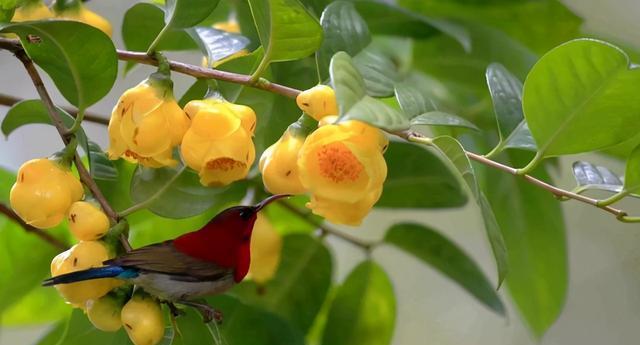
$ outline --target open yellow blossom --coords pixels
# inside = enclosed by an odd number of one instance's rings
[[[295,135],[288,129],[279,140],[264,151],[259,162],[259,169],[262,175],[264,185],[266,189],[273,194],[302,194],[306,191],[300,180],[299,173],[299,169],[297,164],[299,152],[303,145],[305,137]]]
[[[258,284],[263,284],[270,280],[275,274],[279,265],[282,247],[282,237],[269,221],[263,213],[258,213],[253,232],[250,245],[251,249],[251,259],[249,273],[252,280]]]
[[[190,101],[185,107],[186,113],[193,119],[192,124],[184,136],[181,147],[182,158],[188,166],[199,173],[201,184],[208,186],[222,186],[241,179],[245,178],[255,158],[255,149],[252,139],[256,124],[256,116],[252,109],[245,106],[232,104],[222,100],[211,100]]]
[[[299,154],[298,164],[302,185],[312,194],[312,201],[306,205],[314,212],[335,223],[354,225],[360,223],[362,219],[379,198],[387,172],[387,166],[382,154],[386,148],[388,142],[385,136],[379,130],[364,123],[356,121],[347,121],[337,124],[325,124],[312,133],[306,140]]]
[[[151,81],[147,79],[135,87],[126,91],[120,98],[112,113],[108,129],[110,140],[110,146],[107,152],[110,159],[117,159],[121,157],[132,162],[136,162],[149,167],[158,167],[175,165],[176,161],[172,158],[172,149],[181,143],[183,137],[190,124],[189,118],[176,102],[170,88],[153,86]]]
[[[338,108],[335,93],[333,89],[326,85],[318,85],[310,89],[304,91],[299,94],[296,99],[297,104],[300,109],[315,119],[319,121],[324,117],[330,115],[338,115]]]
[[[56,17],[62,19],[66,19],[81,22],[92,26],[102,31],[111,38],[112,34],[112,27],[108,20],[107,20],[101,16],[85,7],[81,2],[76,3],[78,4],[68,7],[61,11],[56,11]],[[54,5],[54,11],[56,8]]]
[[[22,6],[17,8],[12,19],[13,22],[19,22],[40,20],[54,17],[53,14],[43,1],[27,1]]]
[[[44,158],[29,160],[21,166],[17,174],[17,179],[10,192],[10,204],[14,211],[28,224],[41,229],[50,228],[59,224],[65,217],[72,203],[81,199],[84,193],[83,188],[78,179],[73,176],[70,170],[51,160]]]

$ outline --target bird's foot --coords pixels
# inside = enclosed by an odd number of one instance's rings
[[[181,316],[185,314],[185,312],[176,307],[176,306],[174,303],[167,301],[165,302],[164,302],[168,307],[171,313],[172,317],[177,317]]]
[[[214,308],[205,303],[201,303],[189,301],[180,301],[179,303],[184,305],[189,306],[197,310],[201,314],[203,318],[203,322],[208,323],[214,320],[217,324],[221,324],[223,320],[223,314],[221,311]]]

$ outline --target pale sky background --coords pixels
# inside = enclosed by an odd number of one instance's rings
[[[640,337],[640,226],[617,223],[607,214],[574,202],[563,203],[566,215],[570,270],[569,293],[563,313],[540,343],[546,345],[566,345],[637,344]],[[537,343],[529,335],[513,308],[509,307],[509,320],[494,315],[452,282],[413,259],[390,249],[382,248],[373,255],[391,274],[398,300],[398,313],[393,345],[427,344],[440,345],[532,345]],[[485,238],[481,220],[474,206],[469,206],[463,210],[414,213],[410,212],[376,212],[366,220],[361,230],[344,229],[366,238],[380,238],[389,225],[397,221],[412,219],[438,228],[479,262],[485,272],[495,281],[495,267]],[[640,48],[640,0],[563,0],[575,11],[586,19],[586,29]],[[15,132],[6,140],[0,138],[0,166],[16,169],[24,160],[47,155],[60,147],[60,140],[51,126],[30,125]],[[0,53],[0,93],[16,95],[25,98],[36,98],[36,93],[16,59],[6,53]],[[143,79],[149,70],[140,68],[118,82],[110,94],[91,109],[94,113],[108,114],[120,93]],[[354,265],[362,258],[357,250],[333,238],[330,243],[337,259],[337,278],[340,282]],[[109,18],[118,34],[122,15],[131,2],[122,0],[93,0],[88,6]],[[27,329],[1,329],[0,345],[29,344],[42,333],[42,327]],[[561,160],[562,174],[555,179],[559,185],[570,188],[574,183],[570,174],[570,165],[576,157]],[[106,146],[106,127],[86,123],[85,128],[91,138]],[[623,164],[600,157],[587,157],[590,161],[608,166],[618,173],[623,173]],[[182,94],[192,80],[174,73],[176,82],[176,94]],[[181,55],[180,60],[196,63],[200,60],[194,55]],[[638,201],[625,204],[638,210]],[[116,46],[123,47],[120,37],[116,34]],[[7,109],[0,107],[0,120]],[[502,298],[510,304],[503,288]],[[56,101],[63,100],[53,91]]]

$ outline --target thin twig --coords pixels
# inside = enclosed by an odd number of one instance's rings
[[[96,114],[89,113],[85,113],[84,118],[84,122],[92,122],[105,125],[109,125],[109,119]],[[24,99],[4,94],[0,94],[0,105],[8,106],[12,106],[17,103],[24,100]],[[77,115],[77,110],[70,107],[59,107],[74,117]]]
[[[20,49],[13,52],[17,58],[22,62],[47,110],[52,121],[65,145],[69,144],[70,136],[66,135],[67,131],[50,97],[38,72],[33,63],[24,50]],[[117,223],[119,218],[117,213],[112,208],[87,170],[84,166],[80,156],[76,153],[74,159],[81,181],[91,192],[94,198],[99,202],[105,213],[113,224]],[[126,239],[121,239],[126,249],[130,247]]]
[[[367,242],[345,233],[328,226],[323,221],[319,221],[312,217],[310,213],[307,213],[301,210],[297,207],[289,202],[284,200],[280,200],[277,202],[286,209],[300,218],[319,229],[323,232],[330,235],[340,238],[348,242],[365,250],[366,251],[370,251],[375,244]]]
[[[527,174],[524,175],[518,174],[518,169],[514,168],[492,160],[484,156],[471,152],[465,150],[466,155],[470,159],[485,165],[522,178],[528,182],[552,193],[555,197],[572,199],[578,201],[594,206],[614,215],[618,220],[627,215],[625,211],[608,206],[601,205],[597,199],[590,198],[583,195],[562,189]],[[394,132],[392,133],[409,141],[431,145],[432,143],[431,139],[425,137],[418,133],[412,132]]]
[[[30,225],[25,222],[12,210],[7,206],[1,203],[0,204],[0,212],[6,216],[13,221],[19,224],[26,232],[31,233],[39,237],[45,241],[58,249],[63,251],[68,249],[68,245],[56,238],[50,234],[40,229],[34,227]]]

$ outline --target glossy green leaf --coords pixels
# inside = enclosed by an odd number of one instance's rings
[[[100,100],[111,90],[117,75],[117,57],[114,45],[109,37],[101,31],[89,25],[79,22],[63,20],[49,20],[45,21],[29,22],[5,25],[0,31],[16,33],[20,38],[22,43],[30,58],[50,76],[64,97],[72,104],[79,108],[84,109]],[[34,36],[39,39],[34,42]]]
[[[429,38],[442,33],[454,39],[468,52],[471,48],[471,41],[468,32],[464,27],[457,24],[455,22],[423,16],[392,4],[378,1],[360,1],[355,3],[357,11],[366,21],[371,31],[375,34],[381,35],[402,36],[423,39]]]
[[[209,89],[209,85],[207,79],[197,79],[187,90],[179,100],[178,103],[180,107],[184,107],[188,102],[192,100],[203,99]]]
[[[506,245],[492,208],[487,201],[485,196],[480,189],[473,167],[463,148],[459,142],[453,138],[448,136],[441,136],[433,139],[433,144],[441,151],[443,155],[449,159],[453,169],[457,170],[462,178],[466,183],[479,206],[482,215],[486,233],[496,262],[498,274],[498,287],[503,282],[509,270]]]
[[[10,22],[14,14],[14,9],[12,8],[7,9],[3,8],[0,8],[0,22]]]
[[[486,74],[487,83],[492,99],[498,127],[498,131],[501,143],[506,140],[515,130],[524,118],[522,107],[522,90],[523,86],[521,82],[502,65],[498,63],[492,63],[487,67]]]
[[[504,142],[504,148],[512,148],[525,150],[532,151],[537,151],[537,146],[530,131],[526,120],[523,120],[515,129]]]
[[[129,340],[126,333],[122,328],[116,332],[103,332],[94,327],[81,309],[73,309],[70,316],[53,327],[51,331],[40,340],[36,345],[53,345],[57,344],[72,345],[81,345],[90,344],[101,345],[128,344]]]
[[[109,160],[106,154],[102,150],[99,145],[94,142],[90,141],[88,144],[90,164],[90,173],[93,179],[98,180],[109,180],[113,181],[118,179],[118,171],[111,160]]]
[[[223,323],[219,326],[211,325],[213,334],[220,335],[221,344],[234,345],[269,345],[276,344],[299,345],[305,344],[304,339],[304,335],[291,326],[292,325],[279,316],[259,308],[244,304],[229,296],[223,295],[207,299],[209,303],[219,309],[223,314]]]
[[[389,130],[399,130],[408,128],[409,124],[407,117],[403,114],[381,101],[366,95],[365,85],[362,77],[354,65],[351,58],[345,52],[340,52],[335,54],[332,59],[330,69],[331,81],[336,93],[340,114],[339,121],[354,120],[359,120],[368,123],[377,127]]]
[[[0,127],[4,135],[8,136],[14,131],[20,127],[30,124],[46,124],[53,125],[47,110],[41,100],[23,100],[13,105],[9,110],[5,116]],[[58,107],[57,111],[64,125],[69,129],[73,124],[75,119],[64,110]],[[84,130],[80,128],[77,135],[79,146],[88,154],[89,148],[87,138]]]
[[[218,4],[219,0],[165,0],[165,21],[167,26],[173,28],[188,28],[196,25],[205,19],[211,14]]]
[[[626,164],[624,180],[624,188],[625,192],[630,193],[640,193],[640,145],[636,149],[634,149],[628,158]]]
[[[584,161],[577,161],[573,163],[572,168],[573,174],[578,186],[582,190],[591,190],[591,189],[608,191],[617,193],[623,190],[623,182],[618,176],[606,167],[600,166]]]
[[[533,68],[526,79],[523,94],[523,105],[526,119],[530,130],[538,146],[538,155],[546,157],[591,151],[614,145],[634,136],[640,131],[640,122],[635,121],[640,114],[640,102],[636,96],[636,86],[640,79],[640,69],[630,67],[628,56],[621,50],[605,42],[588,39],[579,39],[563,44],[543,56]]]
[[[374,207],[389,208],[433,208],[458,207],[467,203],[467,197],[459,180],[445,164],[433,152],[416,145],[404,142],[392,141],[384,155],[387,163],[388,171],[381,198]]]
[[[332,271],[332,258],[328,250],[322,243],[308,235],[294,234],[284,237],[280,263],[275,276],[263,286],[259,287],[251,281],[243,283],[233,289],[232,293],[245,303],[258,306],[280,316],[302,332],[306,334],[323,304],[331,283]]]
[[[206,55],[208,63],[210,64],[228,57],[242,50],[248,46],[250,42],[247,38],[241,35],[218,30],[211,27],[196,27],[188,30],[187,31],[199,45],[202,52]]]
[[[342,1],[335,1],[326,7],[323,12],[320,20],[324,34],[324,38],[316,57],[322,78],[325,79],[328,75],[328,70],[331,60],[335,53],[343,51],[351,56],[355,56],[370,44],[371,40],[371,36],[367,24],[357,12],[352,2]]]
[[[368,95],[375,97],[388,97],[393,95],[394,89],[394,84],[400,80],[400,75],[392,58],[381,51],[372,47],[368,47],[359,53],[353,58],[353,62],[363,78]]]
[[[262,45],[265,51],[263,59],[268,62],[295,60],[309,56],[319,48],[322,40],[322,29],[319,23],[298,0],[249,0],[251,10]]]
[[[487,174],[487,195],[502,231],[509,254],[509,274],[505,282],[519,312],[535,336],[540,337],[557,319],[563,308],[567,291],[568,277],[567,249],[564,220],[560,204],[548,191],[539,188],[517,177],[508,175],[496,170],[489,170]],[[520,151],[513,151],[509,153],[510,160],[506,163],[515,166],[526,163],[531,154]],[[533,175],[548,182],[548,176],[543,169],[537,169]]]
[[[396,316],[396,302],[392,284],[386,273],[379,265],[372,261],[365,261],[360,264],[352,271],[338,290],[329,311],[322,339],[322,345],[386,345],[390,344],[394,329]]]
[[[3,327],[23,326],[32,326],[35,324],[44,324],[56,322],[64,318],[68,315],[70,308],[60,296],[56,289],[43,288],[36,283],[27,294],[20,298],[19,296],[11,297],[16,301],[11,306],[3,310],[1,323]]]
[[[125,46],[128,50],[137,51],[146,51],[155,38],[164,27],[164,11],[156,5],[142,2],[137,3],[127,10],[124,16],[122,26],[122,35]],[[180,29],[169,29],[163,36],[157,47],[158,50],[188,50],[197,49],[198,47],[185,31]]]
[[[157,169],[138,166],[131,181],[131,199],[137,203],[153,200],[148,206],[149,210],[158,215],[170,218],[185,218],[200,214],[216,204],[225,203],[243,198],[243,183],[236,183],[232,186],[218,188],[201,186],[198,175],[181,164],[175,167],[166,167]]]
[[[475,261],[454,243],[436,231],[418,224],[403,223],[392,226],[387,232],[384,239],[385,243],[392,245],[410,254],[444,274],[458,284],[479,301],[500,315],[505,315],[505,307],[489,281]]]
[[[432,111],[424,113],[412,118],[410,122],[411,126],[419,126],[421,125],[436,126],[457,127],[471,129],[479,132],[479,128],[469,121],[459,116],[439,111]]]

